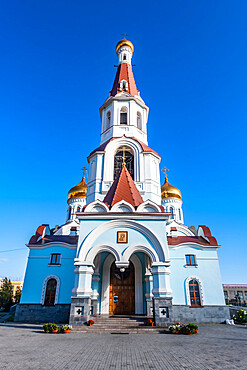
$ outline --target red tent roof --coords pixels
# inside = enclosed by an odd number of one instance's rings
[[[131,204],[135,208],[139,206],[139,205],[144,202],[133,180],[126,167],[127,166],[123,166],[121,172],[115,180],[112,185],[105,197],[103,201],[105,203],[110,207],[122,200],[123,200]]]
[[[114,82],[113,87],[110,93],[111,96],[115,96],[122,91],[118,88],[120,88],[120,82],[123,80],[127,81],[128,83],[127,89],[123,91],[129,92],[128,93],[133,96],[138,95],[139,91],[137,89],[131,65],[126,63],[122,63],[120,64],[119,64]]]

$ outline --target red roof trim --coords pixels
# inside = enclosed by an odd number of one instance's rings
[[[46,235],[46,236],[35,242],[33,241],[31,242],[32,237],[29,242],[29,245],[42,245],[47,244],[53,242],[57,242],[57,243],[61,242],[74,245],[78,243],[78,236],[76,235]]]
[[[206,246],[212,245],[210,246],[216,246],[218,245],[216,239],[214,238],[208,242],[204,238],[195,236],[181,236],[173,237],[169,236],[167,237],[168,243],[168,245],[178,245],[184,243],[194,243]]]

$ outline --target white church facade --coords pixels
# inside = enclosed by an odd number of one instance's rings
[[[136,86],[131,63],[134,47],[130,41],[123,39],[117,45],[116,50],[119,61],[115,79],[109,96],[100,109],[101,121],[101,139],[99,147],[93,150],[88,158],[89,167],[87,185],[85,179],[85,171],[81,182],[69,191],[66,224],[51,229],[47,224],[40,225],[28,243],[29,253],[21,301],[17,308],[15,320],[25,322],[42,322],[46,321],[69,322],[74,325],[82,325],[91,317],[97,315],[142,315],[154,318],[156,325],[161,326],[166,325],[174,321],[221,322],[230,317],[224,299],[217,251],[219,246],[208,227],[201,225],[197,228],[185,226],[182,207],[182,196],[180,190],[170,184],[166,172],[164,185],[160,184],[160,156],[148,146],[147,129],[149,109],[144,102]]]

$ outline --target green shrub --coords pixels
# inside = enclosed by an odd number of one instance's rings
[[[234,322],[241,323],[247,323],[247,311],[246,311],[242,309],[238,311],[237,311],[236,315],[233,315]]]
[[[52,323],[47,323],[43,325],[44,330],[46,333],[50,333],[51,331],[59,329],[58,328],[58,326],[56,324]]]

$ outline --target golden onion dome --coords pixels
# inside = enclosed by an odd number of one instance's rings
[[[118,51],[120,48],[121,47],[125,45],[131,48],[133,54],[134,50],[134,47],[132,43],[128,40],[127,39],[123,39],[119,41],[116,46],[116,52],[118,56]]]
[[[82,181],[80,183],[70,189],[68,193],[68,200],[75,198],[85,198],[87,193],[87,185],[85,181],[85,177],[83,174]]]
[[[162,199],[171,198],[177,198],[181,200],[182,199],[182,195],[180,190],[177,188],[171,185],[168,181],[167,175],[165,178],[165,181],[161,188],[161,197]]]

